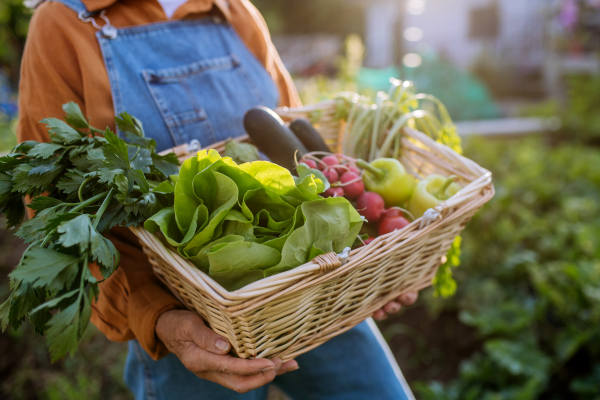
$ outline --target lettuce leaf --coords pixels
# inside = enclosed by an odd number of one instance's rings
[[[175,196],[174,206],[162,210],[146,221],[145,227],[152,233],[161,232],[170,244],[177,247],[179,253],[231,292],[262,278],[294,268],[307,262],[315,256],[332,251],[339,253],[354,242],[362,224],[362,218],[345,198],[322,198],[318,195],[327,188],[328,183],[320,171],[315,171],[301,164],[298,170],[300,177],[293,177],[288,170],[270,162],[258,161],[238,165],[227,157],[223,158],[214,150],[200,152],[182,164],[179,176],[171,180],[176,184],[164,187],[165,192]]]

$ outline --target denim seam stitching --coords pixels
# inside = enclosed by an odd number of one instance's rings
[[[141,363],[143,367],[144,377],[144,384],[146,391],[146,400],[155,400],[157,399],[152,378],[152,374],[149,365],[145,359],[142,353],[141,345],[137,341],[134,345],[136,356]]]
[[[113,64],[113,56],[110,48],[107,44],[107,39],[103,36],[101,32],[96,32],[96,36],[103,56],[111,90],[111,96],[113,101],[113,105],[116,115],[123,111],[123,108],[121,94],[118,83],[118,74],[116,69]],[[123,132],[117,127],[116,128],[117,136],[122,137],[124,136]]]
[[[189,77],[193,75],[201,74],[207,71],[217,70],[215,71],[234,69],[240,66],[239,62],[231,56],[235,54],[229,54],[231,55],[208,60],[230,59],[229,61],[216,63],[213,65],[202,66],[201,68],[187,72],[176,72],[182,70],[183,70],[192,65],[200,65],[204,60],[199,61],[189,64],[183,65],[179,67],[175,67],[155,70],[146,69],[142,71],[151,74],[160,81]],[[160,71],[169,71],[170,75],[161,75]]]
[[[169,115],[168,108],[165,103],[164,107],[161,103],[161,99],[158,98],[157,95],[151,86],[145,70],[141,72],[147,88],[157,107],[169,132],[171,139],[176,146],[182,144],[182,139],[179,134],[175,130],[175,126],[171,123],[172,117]]]

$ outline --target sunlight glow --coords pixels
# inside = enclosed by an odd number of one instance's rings
[[[403,64],[407,67],[415,68],[416,67],[420,66],[422,62],[422,59],[420,55],[415,53],[407,53],[403,58]]]

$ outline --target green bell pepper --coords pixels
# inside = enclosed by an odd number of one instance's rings
[[[434,208],[443,201],[448,199],[458,192],[462,188],[454,181],[458,178],[454,175],[447,178],[441,175],[433,174],[427,177],[417,184],[408,205],[408,211],[413,215],[415,219],[420,218],[424,214],[427,209]]]
[[[416,185],[416,180],[411,174],[407,173],[403,165],[397,160],[393,158],[379,158],[369,163],[363,160],[357,160],[357,165],[364,169],[363,181],[367,190],[378,193],[384,200],[386,207],[398,207],[403,206],[405,202],[409,200]]]

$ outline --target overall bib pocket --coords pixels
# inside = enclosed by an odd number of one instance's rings
[[[239,135],[245,111],[263,102],[262,94],[234,53],[227,56],[202,60],[189,64],[176,67],[154,70],[146,69],[142,71],[143,79],[171,134],[180,144],[187,143],[194,139],[198,139],[203,147],[215,142]],[[237,118],[230,118],[235,114]]]

